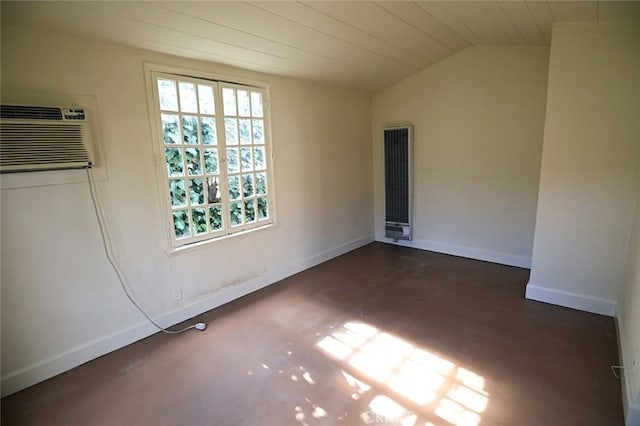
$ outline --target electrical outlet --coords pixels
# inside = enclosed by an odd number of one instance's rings
[[[171,296],[173,301],[178,301],[182,299],[182,292],[181,288],[171,289]]]

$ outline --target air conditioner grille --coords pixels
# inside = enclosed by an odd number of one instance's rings
[[[91,164],[90,156],[84,145],[83,126],[76,124],[34,124],[0,123],[0,130],[2,142],[0,146],[0,169],[10,166],[31,165],[42,165],[62,163],[83,163],[87,166]]]
[[[5,119],[18,119],[41,120],[62,120],[63,118],[61,109],[58,107],[36,106],[14,105],[0,105],[0,118]]]

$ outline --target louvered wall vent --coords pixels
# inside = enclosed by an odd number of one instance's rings
[[[389,128],[384,130],[384,160],[385,182],[385,236],[394,240],[412,240],[412,217],[411,213],[412,205],[411,153],[413,133],[413,128],[410,126]]]
[[[63,107],[16,105],[1,104],[0,109],[0,173],[84,168],[91,167],[93,163],[91,136],[88,119],[84,108],[76,107]]]

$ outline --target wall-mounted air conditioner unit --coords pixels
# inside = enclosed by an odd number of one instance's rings
[[[0,109],[0,173],[84,168],[93,167],[93,154],[89,122],[85,109],[80,107],[34,106],[7,104],[1,104]]]

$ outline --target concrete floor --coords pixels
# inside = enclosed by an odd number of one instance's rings
[[[609,367],[619,363],[613,319],[523,299],[529,270],[374,243],[198,317],[210,325],[204,332],[192,331],[176,336],[157,334],[2,400],[2,425],[358,425],[362,424],[433,425],[623,425],[620,388]]]

